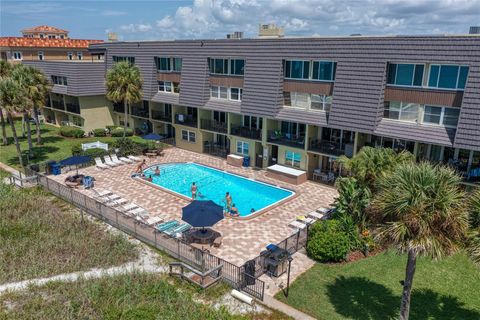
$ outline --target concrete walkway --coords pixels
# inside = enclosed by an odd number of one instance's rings
[[[298,320],[314,320],[316,319],[284,303],[277,300],[273,297],[268,295],[265,295],[262,303],[272,309],[274,309],[278,310],[291,317]]]
[[[149,249],[140,251],[140,258],[136,261],[127,263],[121,266],[103,269],[95,268],[85,271],[63,274],[45,278],[39,278],[16,282],[9,283],[0,285],[0,294],[7,291],[17,291],[27,289],[30,285],[40,286],[52,281],[74,282],[81,278],[88,279],[93,279],[102,277],[135,272],[160,273],[164,273],[168,272],[168,266],[157,266],[157,255],[149,250]]]

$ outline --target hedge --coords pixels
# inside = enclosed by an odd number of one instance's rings
[[[124,128],[117,128],[115,130],[114,128],[111,132],[112,137],[123,137]],[[126,136],[133,136],[133,130],[131,128],[127,128],[126,131]]]
[[[323,232],[319,232],[309,239],[306,247],[308,256],[315,260],[322,262],[337,262],[345,260],[350,247],[349,240],[347,236],[344,232],[340,232],[329,230]]]
[[[68,137],[79,138],[84,137],[85,133],[84,130],[81,129],[76,127],[70,126],[62,126],[61,128],[60,126],[59,132],[61,136]]]
[[[107,134],[106,129],[102,128],[98,128],[100,129],[94,129],[93,132],[94,137],[105,137]]]

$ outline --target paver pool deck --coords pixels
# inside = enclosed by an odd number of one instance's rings
[[[284,183],[267,177],[266,170],[258,170],[251,168],[239,168],[228,165],[225,159],[210,156],[172,147],[164,150],[164,155],[159,157],[146,159],[149,166],[158,163],[189,162],[195,162],[259,180],[290,189],[296,192],[297,196],[276,207],[250,220],[238,220],[227,217],[215,225],[214,229],[222,234],[223,240],[221,247],[211,249],[212,253],[232,263],[239,265],[256,256],[270,243],[278,243],[296,231],[287,225],[298,216],[306,214],[320,207],[327,207],[332,204],[337,193],[334,188],[309,181],[297,186]],[[166,219],[174,219],[181,220],[182,208],[190,202],[182,198],[131,178],[137,164],[127,164],[110,169],[102,170],[95,167],[91,167],[80,169],[79,173],[95,177],[95,189],[106,189],[148,210],[152,216],[160,215]],[[49,176],[62,184],[69,172],[56,176]],[[77,190],[91,196],[92,192],[79,187]],[[236,195],[232,195],[234,202]]]

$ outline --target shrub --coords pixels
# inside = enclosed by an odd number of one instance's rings
[[[84,130],[81,129],[76,127],[70,126],[61,126],[59,130],[60,135],[67,137],[79,138],[83,137],[85,133]]]
[[[71,147],[72,155],[81,155],[83,152],[83,150],[80,144],[76,144]]]
[[[310,226],[308,232],[309,230],[309,237],[314,237],[316,234],[325,232],[330,231],[334,232],[341,231],[340,222],[336,220],[324,220],[317,222]]]
[[[114,149],[118,149],[117,154],[120,156],[124,157],[130,155],[135,155],[142,154],[144,150],[148,148],[148,144],[144,143],[136,142],[131,139],[127,138],[120,138],[122,139],[117,139],[113,144]]]
[[[350,247],[349,240],[347,236],[344,232],[328,230],[327,231],[321,232],[316,233],[313,237],[309,237],[309,240],[306,247],[308,256],[315,260],[322,262],[336,262],[340,261],[345,260]]]
[[[106,129],[110,132],[115,129],[117,128],[121,128],[115,125],[108,125],[107,124]]]
[[[94,129],[93,132],[94,137],[105,137],[107,134],[106,129],[100,128],[98,129]]]
[[[108,154],[108,151],[100,148],[90,148],[92,149],[88,149],[84,151],[83,150],[83,155],[92,157],[92,158],[104,156]]]
[[[123,137],[124,128],[116,128],[111,131],[112,138],[113,137]],[[131,128],[127,128],[126,131],[126,136],[133,136],[133,130]]]

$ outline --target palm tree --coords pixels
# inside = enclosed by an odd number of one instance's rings
[[[141,101],[142,97],[142,93],[141,93],[143,82],[139,69],[134,65],[126,61],[122,61],[115,64],[113,68],[107,72],[106,81],[106,97],[110,100],[116,103],[123,103],[124,107],[124,130],[123,137],[126,137],[128,111],[128,105]]]
[[[360,184],[368,187],[371,191],[375,190],[376,181],[380,178],[385,176],[394,169],[397,165],[408,162],[412,162],[416,159],[412,154],[406,151],[397,153],[391,148],[383,148],[363,147],[359,153],[352,158],[348,158],[342,155],[337,161],[348,171],[350,171]]]
[[[0,60],[0,80],[9,76],[12,68],[12,66],[8,61],[4,60]],[[2,141],[3,145],[7,145],[8,143],[7,135],[6,130],[6,124],[3,112],[2,105],[0,105],[0,120],[2,131]]]
[[[21,150],[19,140],[16,131],[15,125],[12,114],[14,112],[19,112],[23,110],[23,106],[27,103],[24,90],[17,82],[12,79],[8,78],[4,78],[0,80],[0,101],[1,105],[5,108],[8,121],[9,121],[12,131],[20,166],[23,167],[23,162]]]
[[[406,269],[400,312],[400,320],[409,319],[410,298],[416,265],[417,255],[426,255],[435,259],[439,259],[456,251],[464,240],[468,229],[468,217],[465,202],[466,195],[460,185],[461,179],[452,169],[423,162],[419,164],[407,163],[397,166],[391,174],[383,177],[379,180],[379,192],[372,202],[372,206],[383,213],[388,222],[380,227],[378,239],[386,241],[392,245],[400,252],[408,253]]]
[[[474,263],[480,265],[480,190],[476,190],[470,197],[469,206],[469,219],[470,231],[468,244],[467,251]]]

